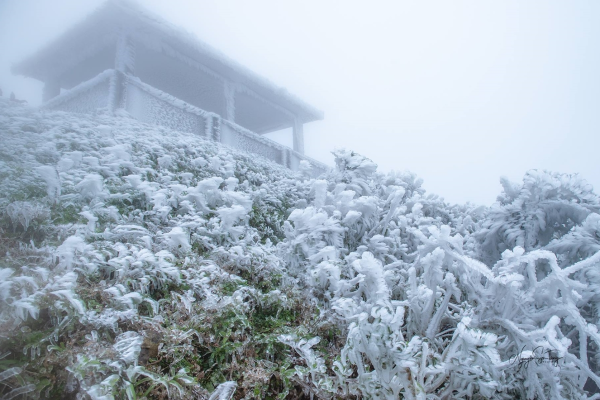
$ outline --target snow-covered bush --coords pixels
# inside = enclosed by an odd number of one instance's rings
[[[600,212],[600,200],[590,185],[576,175],[558,174],[532,170],[525,175],[522,185],[513,183],[504,178],[500,180],[504,189],[497,202],[491,207],[486,218],[482,223],[482,228],[477,235],[481,240],[483,253],[489,262],[497,261],[504,250],[511,250],[518,245],[528,251],[546,246],[550,241],[558,239],[583,222],[589,214]]]
[[[492,208],[449,204],[422,189],[423,182],[411,173],[380,174],[372,161],[352,151],[335,151],[335,169],[315,180],[304,163],[298,174],[252,155],[241,153],[193,135],[142,124],[125,116],[83,115],[34,111],[0,100],[0,214],[0,398],[159,398],[208,399],[321,398],[325,399],[590,398],[600,381],[600,201],[591,188],[577,176],[530,171],[519,185],[502,180],[504,190]]]

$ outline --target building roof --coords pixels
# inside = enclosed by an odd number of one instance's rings
[[[174,26],[158,16],[142,8],[132,0],[109,0],[83,21],[71,28],[54,41],[30,57],[13,67],[13,72],[43,81],[51,80],[56,77],[65,76],[73,67],[86,62],[91,63],[98,54],[111,48],[115,48],[119,36],[125,33],[137,41],[153,47],[159,46],[164,50],[170,49],[184,56],[187,62],[200,64],[204,69],[252,91],[265,100],[287,111],[303,122],[308,122],[323,119],[323,112],[307,104],[284,89],[261,77],[202,41],[195,36]],[[73,76],[71,86],[84,80]],[[112,65],[102,66],[107,68],[113,68],[114,61]]]

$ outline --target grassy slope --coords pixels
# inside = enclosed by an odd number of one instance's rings
[[[282,236],[281,226],[291,204],[307,196],[308,187],[290,171],[256,157],[225,148],[192,135],[104,115],[86,116],[30,110],[2,101],[0,113],[0,179],[1,197],[0,252],[7,296],[2,303],[1,349],[11,352],[0,361],[2,370],[18,367],[22,372],[0,383],[0,394],[10,392],[10,388],[33,384],[42,397],[59,398],[93,386],[104,377],[116,374],[110,390],[124,397],[130,381],[135,392],[157,398],[167,395],[195,398],[226,380],[237,380],[240,386],[235,397],[270,398],[293,389],[285,374],[293,360],[289,351],[275,338],[302,325],[303,334],[310,335],[312,310],[289,282],[284,282],[280,260],[273,255],[274,245]],[[140,361],[146,370],[127,377],[123,371],[134,363],[126,360],[111,366],[121,358],[114,345],[119,334],[129,331],[141,332],[150,359]],[[216,178],[217,189],[194,190],[206,178]],[[96,376],[96,380],[68,381],[65,367],[70,367],[74,376]],[[228,216],[218,212],[245,206],[241,216],[234,213],[232,222],[223,221]],[[183,367],[193,382],[174,378]],[[184,238],[169,234],[176,227],[183,227]],[[54,292],[69,291],[69,296]]]
[[[597,373],[598,324],[600,237],[600,201],[590,186],[576,176],[531,170],[520,185],[504,182],[504,191],[493,208],[453,205],[423,191],[421,180],[409,173],[377,174],[375,163],[350,151],[336,151],[337,169],[322,180],[310,179],[260,159],[187,134],[141,124],[126,117],[90,116],[34,111],[6,102],[0,103],[0,396],[10,398],[26,391],[28,398],[74,398],[77,393],[96,399],[127,398],[205,398],[224,381],[236,381],[235,399],[303,398],[309,392],[319,398],[389,398],[427,396],[446,398],[584,398],[583,382],[600,382]],[[510,362],[521,350],[545,349],[570,358],[557,367],[551,363],[531,363],[523,370]],[[589,338],[587,352],[576,338]],[[562,269],[574,265],[579,272],[565,274]]]

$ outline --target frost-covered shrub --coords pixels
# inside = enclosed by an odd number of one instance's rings
[[[30,226],[38,227],[47,221],[50,215],[49,209],[42,204],[22,201],[17,201],[9,204],[6,208],[6,213],[10,219],[14,230],[20,228],[27,232]]]
[[[597,345],[597,321],[591,324],[586,306],[594,304],[595,282],[575,277],[593,276],[598,267],[594,256],[581,265],[570,261],[561,270],[554,254],[547,251],[526,253],[519,246],[512,252],[507,251],[493,269],[471,257],[478,257],[479,246],[458,233],[484,235],[479,227],[482,215],[469,209],[449,209],[435,198],[422,196],[419,192],[406,193],[404,184],[397,189],[377,185],[377,176],[366,184],[362,174],[342,173],[342,183],[361,189],[359,198],[354,191],[345,198],[339,196],[347,186],[333,186],[333,192],[316,194],[313,201],[325,215],[320,219],[337,218],[348,221],[349,232],[363,214],[351,214],[352,203],[370,196],[371,205],[369,226],[351,243],[310,246],[311,235],[322,235],[323,229],[312,222],[316,213],[308,214],[301,220],[292,213],[293,226],[286,235],[312,251],[296,252],[296,263],[305,265],[312,291],[323,307],[335,312],[327,317],[342,322],[346,333],[346,342],[334,364],[335,377],[311,366],[310,357],[304,356],[307,367],[316,376],[310,380],[315,393],[360,393],[369,398],[423,398],[434,395],[443,398],[461,398],[479,395],[489,398],[542,398],[581,397],[585,380],[598,381],[594,358]],[[571,189],[559,191],[563,197],[573,196],[565,205],[552,199],[546,202],[548,221],[563,215],[574,224],[581,223],[595,203],[593,192],[572,188],[585,187],[585,183],[571,182],[563,178],[562,185]],[[562,230],[565,242],[583,228],[589,240],[580,244],[593,250],[594,217],[591,213],[590,220],[569,234]],[[523,364],[516,361],[539,355],[547,361]],[[558,369],[548,356],[565,361]],[[495,214],[489,212],[483,226],[489,226]],[[290,255],[287,241],[280,246]],[[305,380],[307,375],[298,371],[298,377]],[[577,192],[582,196],[580,207],[576,197]],[[560,249],[558,238],[552,245]],[[349,161],[341,160],[338,165],[347,165]],[[488,248],[482,247],[485,260]],[[298,345],[286,340],[293,349]],[[529,208],[536,207],[532,199]]]
[[[181,398],[185,399],[320,398],[326,399],[589,398],[599,382],[600,270],[599,201],[592,189],[576,176],[531,171],[519,185],[503,181],[504,191],[492,208],[450,204],[424,191],[421,180],[411,173],[378,174],[374,162],[352,151],[335,151],[335,169],[317,179],[311,178],[305,163],[298,174],[252,155],[237,152],[193,135],[142,124],[126,117],[29,111],[11,103],[0,102],[0,131],[3,159],[0,204],[3,211],[0,233],[0,397],[59,398]],[[37,128],[22,134],[29,125]]]
[[[590,185],[576,175],[559,174],[532,170],[525,175],[522,185],[512,183],[504,178],[500,180],[504,189],[496,204],[491,207],[481,229],[476,235],[482,243],[482,250],[488,262],[496,262],[504,250],[509,250],[518,245],[528,251],[543,247],[566,234],[573,228],[580,225],[590,213],[600,212],[600,201]]]

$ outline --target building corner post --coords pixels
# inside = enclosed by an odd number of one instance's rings
[[[225,119],[231,122],[235,122],[235,84],[231,82],[226,80],[224,83],[225,110]]]
[[[293,129],[293,150],[303,155],[304,155],[304,141],[303,124],[297,119],[295,119]]]
[[[130,36],[125,33],[122,33],[117,40],[116,48],[114,73],[110,80],[109,99],[108,103],[109,109],[112,112],[119,108],[124,108],[126,105],[126,76],[133,76],[135,71],[135,48]]]

